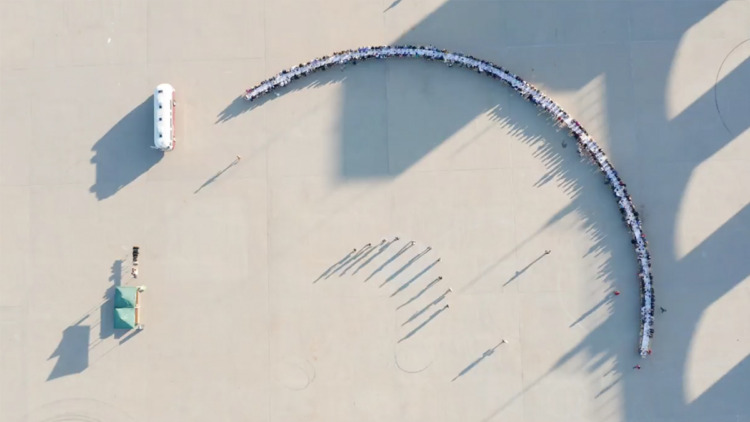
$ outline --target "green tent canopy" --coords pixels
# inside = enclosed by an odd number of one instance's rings
[[[122,286],[120,287],[116,287],[115,294],[114,304],[115,308],[135,308],[136,304],[137,287]]]
[[[115,308],[114,313],[114,329],[132,329],[136,327],[136,313],[135,308]]]
[[[138,289],[135,287],[125,286],[121,286],[115,288],[114,303],[114,329],[132,329],[137,327],[138,323],[136,310]]]

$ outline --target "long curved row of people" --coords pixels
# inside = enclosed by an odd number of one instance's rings
[[[620,178],[605,154],[583,127],[558,105],[532,85],[511,72],[495,64],[466,55],[450,52],[427,46],[373,46],[337,52],[330,56],[321,57],[281,72],[245,92],[245,99],[253,101],[277,88],[285,86],[291,82],[318,71],[339,67],[369,59],[382,59],[394,57],[421,58],[433,61],[441,61],[449,66],[458,65],[502,81],[511,87],[521,95],[556,120],[557,124],[568,129],[577,142],[579,154],[586,156],[596,164],[605,178],[605,183],[609,184],[616,199],[623,219],[630,231],[640,270],[638,276],[640,280],[641,306],[641,319],[638,351],[643,358],[651,353],[651,342],[654,332],[654,295],[650,256],[648,246],[639,215],[634,206],[625,184]]]

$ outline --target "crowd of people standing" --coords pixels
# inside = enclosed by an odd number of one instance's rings
[[[427,46],[373,46],[337,52],[285,70],[245,92],[245,99],[252,101],[276,89],[315,72],[349,64],[355,65],[358,61],[396,57],[422,58],[433,61],[441,61],[449,66],[458,65],[500,80],[508,85],[529,101],[555,119],[557,124],[567,129],[576,140],[579,153],[593,160],[605,177],[605,181],[611,188],[626,224],[630,231],[640,270],[638,276],[640,280],[641,306],[641,318],[638,351],[643,358],[651,353],[651,342],[654,332],[654,293],[652,280],[650,256],[645,235],[642,229],[641,221],[626,187],[609,161],[606,155],[582,126],[557,104],[532,85],[506,69],[489,62],[458,53],[454,53]]]

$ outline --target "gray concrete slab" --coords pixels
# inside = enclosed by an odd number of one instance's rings
[[[642,2],[402,1],[93,1],[39,2],[1,0],[0,9],[0,421],[99,420],[201,420],[672,421],[741,421],[750,419],[745,393],[750,362],[748,288],[750,97],[749,1]],[[321,55],[363,44],[426,43],[495,61],[539,86],[585,125],[607,151],[640,207],[653,255],[658,313],[653,355],[643,362],[635,354],[639,304],[633,253],[610,192],[593,169],[578,159],[572,143],[524,101],[493,81],[462,70],[408,60],[365,63],[312,76],[251,107],[238,97],[244,89],[280,70]],[[151,151],[151,90],[165,80],[177,87],[177,150],[163,155]],[[147,284],[143,300],[144,331],[125,333],[112,330],[113,286]],[[129,278],[131,246],[142,246],[139,280]]]

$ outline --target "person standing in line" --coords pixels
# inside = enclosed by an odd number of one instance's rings
[[[138,268],[139,246],[134,246],[132,249],[132,256],[133,266],[131,269],[131,275],[134,279],[138,277]]]

